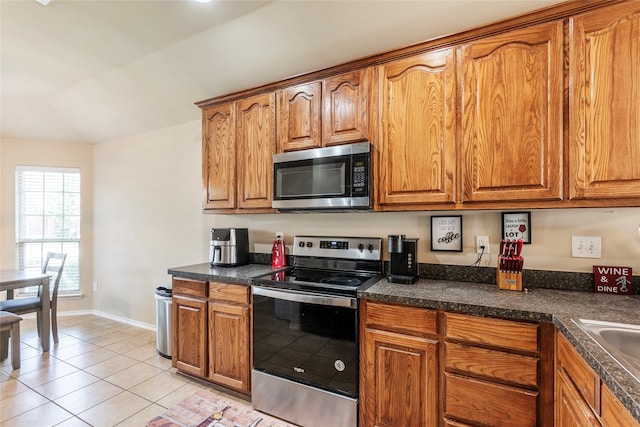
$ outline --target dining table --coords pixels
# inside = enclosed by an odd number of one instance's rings
[[[35,286],[40,286],[39,296],[41,300],[42,312],[41,318],[42,322],[40,334],[40,344],[43,352],[48,352],[50,347],[50,294],[49,287],[50,275],[41,272],[24,270],[0,270],[0,291],[7,291],[11,293],[16,289],[25,288]]]

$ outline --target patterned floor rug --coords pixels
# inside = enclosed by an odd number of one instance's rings
[[[198,391],[174,407],[167,410],[162,414],[147,422],[146,427],[252,427],[296,427],[294,425],[272,418],[254,410],[248,405],[244,405],[239,402],[226,399],[205,391]]]

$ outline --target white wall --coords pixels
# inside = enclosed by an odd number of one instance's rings
[[[0,269],[16,269],[15,222],[15,170],[17,165],[47,166],[56,167],[73,167],[80,168],[81,178],[81,239],[79,256],[81,265],[80,274],[80,287],[83,295],[81,299],[59,299],[59,311],[91,310],[93,305],[93,294],[91,285],[93,276],[93,174],[93,146],[86,144],[75,144],[69,143],[2,139],[0,145]]]
[[[155,132],[91,146],[80,145],[3,141],[1,147],[0,199],[2,216],[0,261],[3,268],[13,268],[13,171],[16,164],[50,164],[60,166],[79,166],[93,171],[93,211],[85,211],[87,201],[91,200],[87,180],[83,174],[83,244],[93,239],[93,265],[90,252],[83,245],[82,270],[83,291],[88,295],[89,308],[151,325],[155,323],[154,288],[170,282],[167,268],[206,262],[208,254],[208,230],[212,227],[249,227],[251,251],[268,252],[275,231],[284,231],[288,245],[295,234],[367,235],[386,238],[387,234],[401,234],[420,238],[419,262],[469,265],[475,260],[475,235],[488,235],[491,242],[489,264],[495,265],[501,218],[500,210],[450,212],[463,215],[464,252],[460,253],[430,252],[430,215],[442,215],[448,212],[410,212],[388,213],[213,215],[203,214],[201,208],[201,128],[199,120]],[[635,275],[640,274],[640,208],[532,210],[532,244],[524,247],[525,267],[532,269],[590,272],[593,264],[631,266]],[[571,235],[602,236],[602,260],[571,258]],[[92,301],[90,283],[95,280],[99,290]],[[65,305],[61,309],[79,309]]]
[[[159,285],[171,283],[166,268],[205,261],[208,252],[204,238],[206,228],[201,209],[201,128],[199,123],[191,123],[159,131],[96,145],[94,153],[95,163],[95,277],[98,286],[95,307],[99,311],[155,325],[155,310],[153,291]]]

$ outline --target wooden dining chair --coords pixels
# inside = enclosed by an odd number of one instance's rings
[[[38,334],[41,335],[42,325],[42,315],[51,315],[51,327],[53,334],[54,343],[59,343],[57,321],[57,301],[59,284],[67,254],[60,253],[48,252],[45,259],[42,270],[43,273],[52,276],[50,280],[50,313],[42,313],[42,306],[41,291],[38,292],[38,296],[22,298],[12,299],[4,301],[0,301],[0,310],[10,312],[16,314],[23,314],[37,312],[37,320]]]
[[[8,355],[9,336],[11,338],[12,356],[11,364],[13,370],[20,369],[20,322],[22,318],[16,314],[4,311],[0,311],[0,360],[4,360]]]

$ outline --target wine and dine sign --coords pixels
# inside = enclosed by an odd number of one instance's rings
[[[632,267],[608,266],[599,266],[593,265],[594,285],[594,292],[599,293],[604,293],[624,295],[630,295],[633,293],[632,280]]]

